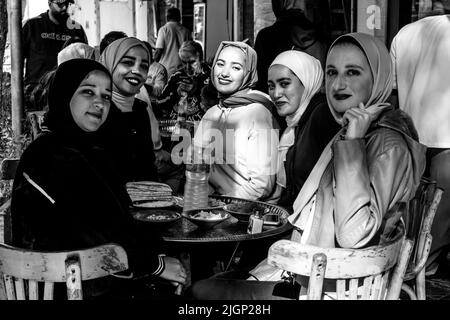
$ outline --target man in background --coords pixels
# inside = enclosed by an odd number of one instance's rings
[[[74,37],[79,37],[87,44],[87,37],[81,25],[70,19],[67,11],[70,5],[74,3],[74,0],[52,0],[48,2],[49,10],[41,14],[26,21],[23,26],[22,31],[22,41],[23,55],[25,70],[24,82],[25,92],[25,107],[26,111],[31,111],[30,100],[30,94],[39,81],[42,76],[53,69],[57,66],[57,56],[66,41]]]
[[[177,70],[181,63],[178,53],[183,41],[192,40],[191,32],[180,23],[181,19],[181,14],[178,8],[168,8],[166,15],[167,23],[159,29],[156,44],[156,50],[154,56],[154,60],[162,64],[166,69],[169,77]]]

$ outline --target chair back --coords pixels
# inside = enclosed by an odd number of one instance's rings
[[[128,260],[125,250],[117,244],[107,244],[83,250],[58,252],[42,252],[22,249],[0,244],[0,300],[47,300],[52,300],[54,293],[54,283],[66,283],[68,300],[83,300],[82,281],[100,278],[128,269]],[[44,283],[43,297],[39,297],[38,283]]]
[[[0,243],[10,243],[11,239],[11,222],[10,209],[11,199],[9,198],[12,191],[12,187],[16,172],[19,162],[20,158],[9,158],[2,160],[0,166],[0,184],[1,196],[4,200],[0,207]]]
[[[360,249],[324,248],[301,244],[297,242],[288,240],[281,240],[272,245],[269,250],[268,260],[269,264],[297,275],[297,281],[308,288],[306,299],[311,300],[319,300],[325,298],[344,300],[374,300],[397,299],[400,293],[402,280],[412,246],[411,240],[404,243],[404,227],[389,244]]]

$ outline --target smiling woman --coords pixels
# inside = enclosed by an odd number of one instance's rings
[[[137,181],[158,181],[151,131],[151,123],[148,111],[148,105],[135,97],[146,81],[150,60],[150,53],[143,42],[133,37],[126,37],[114,41],[105,49],[100,58],[100,62],[111,72],[113,79],[111,114],[101,131],[106,143],[106,147],[112,156],[119,169],[124,182]]]

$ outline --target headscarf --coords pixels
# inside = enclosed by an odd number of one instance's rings
[[[299,106],[293,114],[286,117],[287,127],[280,139],[280,143],[278,149],[278,165],[277,184],[283,187],[286,187],[286,173],[284,167],[284,162],[286,159],[286,155],[289,149],[295,143],[295,129],[314,95],[320,90],[323,80],[323,71],[319,60],[303,52],[290,50],[282,53],[277,56],[270,66],[277,65],[281,65],[290,69],[300,81],[304,87],[303,95],[302,95]]]
[[[385,103],[392,91],[393,79],[393,68],[391,59],[388,50],[382,42],[374,37],[366,34],[358,33],[351,33],[339,37],[331,46],[328,55],[333,47],[340,43],[347,42],[355,43],[360,46],[368,61],[372,72],[373,80],[373,86],[370,98],[366,104],[366,111],[377,114],[390,105]],[[294,225],[298,228],[305,231],[302,237],[302,242],[306,242],[309,237],[309,230],[315,214],[315,210],[310,210],[314,205],[314,198],[319,186],[320,181],[326,169],[329,165],[332,159],[331,147],[334,141],[344,132],[345,128],[342,128],[325,148],[322,154],[302,188],[294,203],[294,213],[289,218],[290,223]],[[327,96],[328,103],[331,111],[337,122],[343,125],[342,116],[335,112],[331,105]]]
[[[120,61],[131,48],[140,46],[147,52],[150,62],[150,54],[146,46],[143,42],[136,38],[132,37],[126,37],[114,41],[110,44],[105,49],[100,57],[99,62],[105,66],[109,71],[113,75],[116,68]],[[134,95],[129,97],[123,95],[115,91],[113,91],[112,99],[114,103],[119,109],[124,110],[131,110],[133,104],[135,99]]]
[[[222,41],[215,55],[211,70],[211,80],[215,88],[218,88],[214,74],[214,67],[222,50],[227,47],[231,46],[239,49],[245,54],[244,73],[244,78],[242,83],[235,93],[225,96],[219,92],[219,105],[226,108],[232,108],[241,107],[253,103],[262,103],[267,109],[272,110],[273,105],[268,96],[261,92],[248,90],[252,88],[257,84],[258,79],[256,66],[257,64],[257,56],[256,51],[247,44],[243,42]]]
[[[78,42],[76,43],[70,44],[70,45],[63,49],[58,53],[58,66],[62,63],[71,59],[82,58],[87,59],[96,60],[96,52],[94,48],[84,43]]]
[[[356,43],[364,53],[369,63],[373,77],[373,86],[371,94],[366,106],[367,107],[380,103],[385,103],[388,98],[391,94],[393,87],[393,67],[390,55],[386,47],[382,41],[370,35],[361,33],[351,33],[339,37],[331,46],[328,53],[328,57],[332,49],[332,48],[341,43],[349,42],[352,43]],[[336,121],[342,126],[343,124],[342,116],[332,108],[329,97],[327,96],[328,105]]]
[[[89,146],[97,142],[97,132],[87,132],[82,130],[74,121],[70,108],[70,102],[76,90],[89,73],[96,70],[103,71],[111,80],[111,75],[107,69],[99,63],[93,60],[83,59],[72,59],[61,64],[57,69],[49,89],[48,104],[49,110],[47,114],[47,125],[49,130],[56,134],[56,136],[66,141],[67,143],[81,147],[85,146]]]

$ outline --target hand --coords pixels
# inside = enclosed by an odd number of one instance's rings
[[[163,272],[161,273],[159,277],[169,281],[175,286],[179,284],[183,284],[183,286],[186,282],[187,275],[185,270],[181,263],[178,259],[172,257],[164,256],[163,259],[165,264],[165,268]]]
[[[347,126],[345,138],[347,140],[358,139],[363,138],[366,134],[369,127],[372,121],[377,117],[379,113],[374,113],[367,111],[361,102],[358,107],[353,108],[349,109],[344,113],[343,118],[344,122]]]
[[[171,158],[171,157],[170,153],[165,150],[161,149],[154,152],[155,153],[155,157],[156,163],[161,163],[170,162]]]
[[[194,84],[192,80],[188,79],[184,80],[181,80],[178,84],[177,92],[179,96],[182,96],[184,92],[184,95],[188,95],[190,93],[194,90]]]

